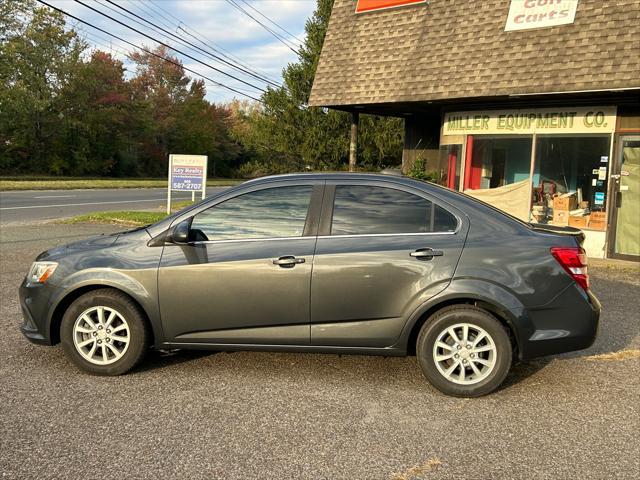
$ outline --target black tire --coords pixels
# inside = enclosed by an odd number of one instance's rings
[[[493,316],[481,308],[470,305],[457,305],[444,308],[430,317],[421,328],[416,345],[416,353],[419,364],[425,376],[433,386],[446,395],[461,397],[479,397],[490,393],[499,387],[505,379],[510,369],[512,361],[512,346],[508,332],[502,324]],[[495,345],[495,364],[486,377],[476,383],[466,385],[455,383],[438,370],[434,356],[434,346],[440,334],[450,327],[462,323],[470,324],[481,328],[490,335]],[[454,359],[448,365],[453,365]],[[457,370],[453,370],[459,372],[460,364]]]
[[[151,335],[146,319],[138,306],[132,299],[122,292],[112,289],[99,289],[87,293],[79,297],[68,307],[62,319],[60,331],[61,342],[69,358],[79,367],[84,370],[97,375],[114,376],[123,374],[130,370],[140,363],[149,349]],[[81,355],[74,344],[74,326],[76,321],[82,313],[93,307],[98,306],[108,307],[115,310],[125,319],[129,329],[129,344],[122,357],[107,365],[100,365],[92,363]]]

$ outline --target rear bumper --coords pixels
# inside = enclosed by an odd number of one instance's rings
[[[529,316],[534,329],[533,333],[520,344],[520,359],[526,360],[538,357],[569,352],[589,348],[594,342],[598,333],[601,305],[597,298],[591,293],[587,293],[576,285],[572,285],[566,289],[551,302],[543,307],[528,310]]]

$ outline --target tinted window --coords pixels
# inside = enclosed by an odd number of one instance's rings
[[[389,188],[365,186],[337,186],[335,199],[331,235],[338,235],[411,233],[444,232],[454,232],[458,224],[456,218],[444,209],[421,197],[405,192]]]
[[[195,216],[192,223],[192,230],[199,230],[197,237],[210,240],[227,240],[284,237],[298,237],[303,235],[307,212],[310,201],[312,186],[293,186],[267,189],[249,193],[236,197],[208,209]]]

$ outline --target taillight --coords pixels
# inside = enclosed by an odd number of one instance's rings
[[[567,272],[585,291],[589,291],[588,263],[585,251],[579,247],[551,247],[551,253]]]

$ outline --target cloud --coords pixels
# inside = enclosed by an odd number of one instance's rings
[[[296,54],[255,21],[239,11],[228,0],[126,0],[117,0],[117,4],[140,16],[143,20],[136,18],[103,0],[81,0],[88,5],[128,25],[245,81],[264,88],[266,84],[224,65],[190,46],[180,43],[171,33],[198,47],[206,45],[209,52],[220,56],[224,55],[240,60],[252,69],[280,82],[282,69],[289,63],[295,61]],[[316,6],[315,0],[248,0],[249,6],[242,0],[233,0],[257,19],[296,45],[299,41],[271,23],[250,7],[253,7],[299,39],[304,39],[304,25]],[[71,0],[48,0],[55,6],[109,32],[119,36],[137,45],[154,45],[151,40],[84,6]],[[133,47],[70,19],[69,25],[80,28],[87,33],[85,38],[93,47],[105,50],[113,49],[113,55],[124,61],[129,71],[134,70],[124,55]],[[259,92],[184,56],[175,54],[188,68],[234,88],[259,96]],[[222,102],[240,96],[222,88],[207,85],[208,97],[211,101]],[[192,37],[178,29],[179,25],[190,33]],[[144,20],[152,22],[159,28],[150,26]],[[158,29],[163,27],[169,34]]]

